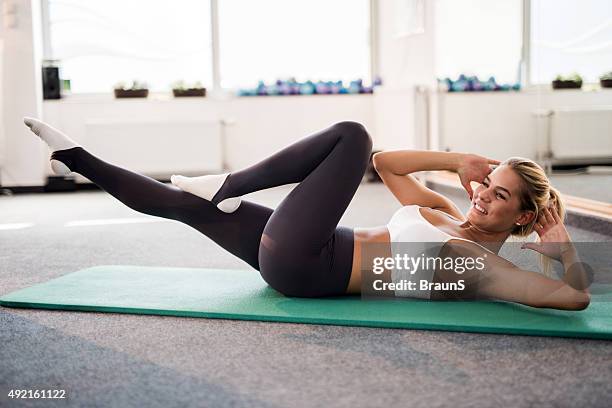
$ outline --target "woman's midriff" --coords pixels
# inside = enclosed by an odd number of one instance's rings
[[[346,294],[357,294],[361,293],[362,279],[362,271],[368,272],[372,271],[373,257],[391,257],[390,238],[389,231],[385,225],[380,227],[364,228],[354,228],[354,247],[352,269],[350,279]],[[379,277],[386,281],[390,281],[390,271],[386,271]]]

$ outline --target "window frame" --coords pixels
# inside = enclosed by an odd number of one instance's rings
[[[522,25],[521,78],[521,86],[525,89],[537,89],[550,86],[545,83],[533,83],[531,76],[531,14],[532,0],[522,0]],[[221,51],[219,45],[219,39],[218,0],[210,0],[211,49],[212,87],[214,91],[225,91],[229,88],[221,88],[220,61],[219,56]],[[371,81],[379,75],[378,18],[379,0],[369,0],[370,18],[369,40],[370,54],[370,67]],[[53,58],[49,13],[49,0],[40,0],[41,4],[43,58],[48,60]]]
[[[550,89],[550,82],[544,83],[533,83],[531,76],[531,32],[532,24],[531,13],[533,0],[523,0],[523,36],[522,59],[521,63],[523,68],[522,73],[522,87],[532,90]],[[595,81],[596,82],[584,82],[583,85],[599,85],[599,82]]]
[[[210,62],[212,70],[212,91],[227,91],[232,88],[221,88],[220,56],[219,27],[219,0],[210,0],[210,6],[211,51],[212,58]],[[378,75],[378,0],[368,0],[369,6],[369,23],[370,21],[369,34],[370,64],[370,80],[373,81]],[[53,60],[54,58],[52,47],[52,41],[50,27],[49,4],[49,0],[40,0],[41,6],[43,58],[46,60]],[[79,93],[79,95],[90,94],[94,93]]]
[[[532,84],[531,79],[531,59],[530,55],[531,51],[531,0],[523,0],[522,20],[522,38],[521,79],[521,86],[532,88],[538,84]]]

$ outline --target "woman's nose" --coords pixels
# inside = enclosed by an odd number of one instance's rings
[[[491,198],[491,193],[492,193],[491,189],[482,186],[482,188],[478,190],[477,191],[477,196],[482,200],[488,202],[490,202]]]

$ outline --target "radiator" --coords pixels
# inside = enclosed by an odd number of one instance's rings
[[[93,154],[109,162],[143,174],[166,180],[171,174],[181,174],[190,175],[221,172],[224,166],[223,124],[219,121],[195,121],[189,122],[167,121],[157,121],[111,122],[107,120],[99,121],[86,121],[84,134],[80,142]]]
[[[585,164],[612,160],[612,107],[604,107],[600,108],[576,109],[569,108],[552,110],[548,112],[544,135],[545,139],[544,145],[548,151],[549,158],[554,162]]]

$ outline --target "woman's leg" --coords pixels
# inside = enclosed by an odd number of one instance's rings
[[[232,214],[222,213],[208,201],[178,189],[104,162],[87,152],[80,146],[54,152],[52,158],[66,164],[70,170],[82,174],[132,208],[150,214],[180,220],[201,231],[230,252],[238,256],[260,271],[268,283],[285,294],[299,296],[319,296],[343,293],[349,278],[352,259],[352,230],[336,227],[354,194],[365,172],[372,146],[371,139],[363,126],[354,122],[341,122],[325,130],[303,139],[255,165],[231,174],[214,197],[213,202],[266,188],[302,181],[278,207],[273,216],[268,208],[247,203]],[[50,145],[56,135],[63,143],[65,135],[43,123],[25,120],[32,130]],[[259,255],[252,249],[259,246]]]
[[[274,288],[289,296],[312,297],[344,294],[350,277],[353,255],[353,240],[352,229],[336,228],[361,181],[371,154],[372,141],[364,127],[355,122],[342,122],[302,140],[284,149],[273,156],[247,169],[230,175],[226,184],[219,192],[229,196],[240,195],[259,189],[295,182],[300,182],[274,211],[263,232],[259,254],[260,270],[263,278]]]
[[[52,158],[62,161],[72,170],[84,175],[129,206],[146,213],[180,220],[201,231],[227,250],[243,259],[261,272],[263,278],[274,288],[289,296],[313,297],[344,294],[351,273],[353,242],[352,230],[337,227],[363,176],[370,157],[372,144],[370,137],[362,125],[352,122],[341,122],[325,130],[303,139],[255,165],[230,175],[217,195],[223,194],[240,195],[266,188],[296,182],[300,182],[274,211],[246,202],[230,215],[219,211],[213,203],[172,187],[101,161],[79,147],[54,153]],[[252,251],[257,241],[258,251]]]
[[[354,122],[340,122],[328,128],[306,137],[284,148],[265,159],[244,169],[225,175],[218,175],[194,177],[177,176],[176,185],[182,189],[209,200],[216,204],[228,198],[237,197],[253,192],[282,185],[301,182],[325,159],[343,136],[349,136],[356,133],[364,135],[368,133],[361,124]]]
[[[246,262],[259,271],[258,254],[260,239],[264,228],[272,213],[272,209],[249,202],[243,202],[236,212],[227,214],[219,210],[210,202],[172,186],[108,163],[91,154],[79,146],[72,148],[53,152],[51,159],[61,161],[72,171],[83,175],[132,209],[147,214],[180,221],[199,231],[228,251]]]

